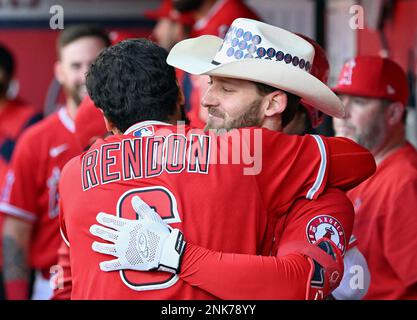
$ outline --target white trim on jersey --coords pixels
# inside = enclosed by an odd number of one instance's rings
[[[59,228],[60,229],[60,233],[63,240],[68,247],[70,247],[70,243],[69,242],[62,231],[62,230],[63,229]]]
[[[321,137],[317,135],[311,135],[316,141],[317,142],[321,157],[321,161],[318,174],[315,182],[312,187],[308,192],[306,198],[310,200],[314,198],[315,193],[319,190],[323,182],[323,181],[327,166],[327,161],[326,148],[324,143]]]
[[[16,207],[5,202],[1,202],[0,205],[0,211],[6,214],[17,217],[22,218],[30,222],[35,222],[37,219],[36,215],[23,209]]]
[[[66,107],[61,107],[58,112],[58,116],[62,123],[71,133],[75,133],[75,124],[74,122],[68,114],[65,108]]]
[[[150,121],[145,121],[137,123],[128,128],[124,133],[125,135],[130,134],[135,131],[147,126],[158,125],[170,126],[173,125],[165,122],[156,121],[148,120]]]

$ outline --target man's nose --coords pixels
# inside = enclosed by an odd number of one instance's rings
[[[212,87],[208,87],[201,100],[201,106],[206,108],[219,106],[218,105],[218,100],[214,93],[214,91]]]

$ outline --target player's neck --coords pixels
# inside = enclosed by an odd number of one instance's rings
[[[399,129],[392,132],[392,133],[387,135],[387,139],[380,147],[375,149],[376,150],[372,150],[372,154],[373,154],[377,165],[378,165],[385,159],[399,148],[400,148],[406,144],[406,141],[404,128],[397,128]]]
[[[68,114],[72,120],[75,120],[76,112],[77,114],[78,105],[71,99],[67,99],[66,104],[66,109]]]

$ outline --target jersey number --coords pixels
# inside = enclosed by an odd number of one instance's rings
[[[128,219],[138,219],[138,215],[133,209],[131,203],[132,196],[139,196],[160,215],[165,222],[169,224],[181,222],[177,206],[177,202],[173,194],[167,189],[161,186],[156,187],[150,187],[146,188],[132,189],[125,193],[119,198],[117,206],[117,216]],[[137,291],[151,290],[155,290],[167,288],[175,284],[179,280],[177,275],[164,272],[141,272],[126,270],[120,270],[120,276],[124,284],[130,288]]]

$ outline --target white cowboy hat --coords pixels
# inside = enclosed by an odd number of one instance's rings
[[[215,36],[207,35],[181,41],[174,46],[170,52],[167,59],[168,64],[192,74],[200,75],[202,74],[248,80],[267,84],[294,94],[302,98],[304,102],[333,117],[344,117],[345,111],[342,103],[330,88],[309,73],[314,57],[314,49],[312,45],[300,37],[283,29],[254,20],[238,18],[232,24],[224,39]]]

